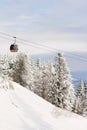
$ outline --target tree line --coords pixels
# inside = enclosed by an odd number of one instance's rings
[[[75,86],[72,82],[72,76],[71,76],[69,67],[63,54],[62,53],[58,53],[55,58],[55,62],[53,64],[53,62],[48,60],[46,63],[41,61],[41,59],[36,59],[34,62],[28,55],[24,53],[18,53],[16,56],[12,57],[7,55],[1,56],[0,57],[0,77],[1,77],[6,80],[12,80],[18,83],[24,87],[32,91],[49,102],[63,109],[68,109],[66,110],[72,111],[78,114],[85,116],[87,116],[87,85],[86,81],[81,80],[78,85],[79,86]]]

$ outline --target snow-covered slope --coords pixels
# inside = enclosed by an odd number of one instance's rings
[[[12,89],[0,88],[0,130],[87,130],[87,119],[79,116],[77,115],[61,109],[59,108],[57,108],[41,98],[28,90],[24,88],[16,83],[12,83],[14,89]]]

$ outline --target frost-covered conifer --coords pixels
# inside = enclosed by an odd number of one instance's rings
[[[31,67],[31,61],[30,61],[28,56],[27,55],[23,53],[19,53],[16,58],[16,61],[14,63],[12,75],[14,81],[19,83],[25,87],[29,88],[30,90],[32,87],[33,83],[33,79]]]
[[[79,91],[77,91],[77,97],[78,105],[77,112],[82,115],[85,116],[87,116],[87,83],[82,81],[80,82]],[[79,95],[79,96],[78,97],[78,95]]]
[[[83,106],[82,105],[84,98],[84,84],[83,80],[81,80],[77,88],[76,94],[76,98],[75,105],[76,103],[75,108],[75,112],[79,113],[77,114],[82,114],[82,110],[83,112],[82,108]]]
[[[0,58],[0,76],[5,79],[9,79],[10,71],[9,61],[10,59],[8,55],[1,55]]]
[[[55,101],[53,101],[54,99],[54,87],[53,89],[54,83],[54,78],[55,72],[53,64],[51,61],[48,61],[48,62],[46,66],[46,78],[45,79],[47,83],[46,87],[46,91],[45,94],[46,92],[45,96],[46,94],[45,98],[46,100],[52,103]]]
[[[58,52],[58,56],[56,58],[55,71],[56,75],[55,73],[54,84],[54,91],[53,89],[54,93],[54,101],[53,103],[58,106],[62,108],[69,109],[67,110],[72,110],[74,102],[74,97],[75,97],[74,93],[74,89],[71,78],[69,67],[68,67],[64,57],[63,54],[59,53]]]
[[[35,67],[35,71],[34,76],[35,74],[34,78],[35,76],[34,81],[35,91],[33,91],[43,98],[50,102],[52,102],[51,99],[52,101],[51,97],[52,98],[50,89],[52,84],[52,63],[50,62],[46,64],[47,63],[42,64],[44,63],[41,63],[40,59],[38,59]]]
[[[42,77],[41,79],[42,75],[42,66],[41,61],[42,60],[38,59],[37,60],[34,64],[34,70],[33,68],[34,73],[33,71],[34,79],[34,91],[37,95],[42,96],[41,91],[41,87]]]

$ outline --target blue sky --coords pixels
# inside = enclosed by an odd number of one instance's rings
[[[0,28],[1,32],[5,32],[12,35],[17,36],[21,38],[26,39],[30,41],[37,42],[43,45],[43,44],[54,48],[56,47],[61,50],[62,49],[66,51],[79,51],[86,52],[87,50],[87,1],[85,0],[38,0],[1,0],[0,3]]]

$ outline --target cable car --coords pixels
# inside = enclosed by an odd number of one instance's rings
[[[16,37],[14,37],[14,43],[10,45],[10,51],[13,52],[17,52],[18,50],[18,45],[16,43]]]

